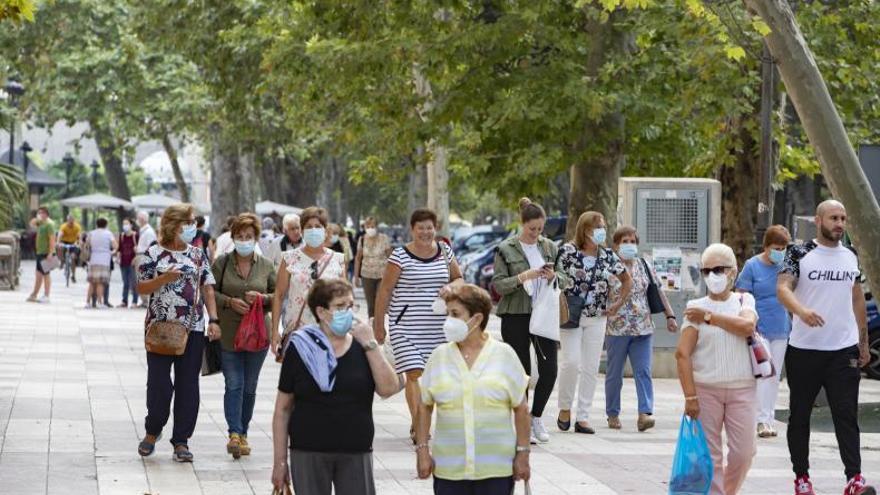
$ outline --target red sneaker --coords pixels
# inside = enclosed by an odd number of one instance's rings
[[[803,476],[798,478],[794,481],[795,489],[795,495],[815,495],[812,484],[808,476]]]
[[[844,490],[844,495],[876,495],[877,493],[874,487],[868,485],[864,477],[860,474],[849,480]]]

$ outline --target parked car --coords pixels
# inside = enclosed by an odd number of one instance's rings
[[[504,227],[489,225],[483,225],[481,226],[475,226],[471,232],[461,237],[457,241],[453,241],[453,247],[456,257],[460,257],[468,253],[480,251],[494,242],[502,240],[508,236],[509,232]]]
[[[494,274],[494,259],[497,248],[503,239],[498,239],[478,251],[464,255],[463,259],[462,270],[464,280],[468,283],[480,286],[488,291],[492,298],[495,304],[500,300],[500,295],[496,292],[492,283],[492,278]]]
[[[546,220],[543,232],[544,236],[554,241],[558,242],[564,240],[568,217],[565,215],[560,216],[548,217]]]
[[[868,377],[880,380],[880,310],[876,299],[871,298],[867,302],[868,328],[868,337],[871,360],[864,369]]]

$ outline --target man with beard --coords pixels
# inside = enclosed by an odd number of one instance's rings
[[[802,245],[793,245],[788,248],[778,279],[777,292],[779,301],[793,314],[793,325],[785,360],[790,396],[790,413],[787,433],[789,449],[795,475],[795,495],[814,495],[808,472],[809,456],[810,422],[813,405],[821,388],[825,389],[833,420],[840,454],[848,481],[843,495],[876,495],[875,489],[867,484],[861,472],[860,432],[857,418],[860,368],[869,362],[866,306],[861,284],[861,274],[856,251],[840,243],[845,233],[847,215],[843,204],[829,199],[818,206],[815,219],[817,238]]]

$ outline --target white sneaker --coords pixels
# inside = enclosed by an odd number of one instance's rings
[[[49,303],[50,301],[49,297],[44,295],[40,297],[37,300],[38,303]]]
[[[531,435],[533,440],[537,440],[537,442],[532,443],[547,443],[550,441],[550,437],[540,417],[531,417]]]

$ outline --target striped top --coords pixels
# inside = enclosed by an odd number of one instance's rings
[[[438,242],[439,246],[435,255],[428,259],[417,257],[403,246],[395,249],[387,261],[400,268],[400,274],[392,295],[388,310],[391,342],[394,354],[397,373],[423,369],[428,358],[436,347],[446,342],[443,327],[446,315],[433,313],[432,306],[442,287],[449,283],[450,277],[449,265],[455,257],[448,245]]]
[[[436,405],[437,415],[433,445],[434,477],[447,480],[477,480],[511,476],[516,447],[516,436],[512,422],[513,409],[523,402],[528,384],[528,378],[516,354],[509,345],[489,338],[469,370],[456,343],[449,343],[438,347],[431,356],[420,380],[422,401],[427,405]]]
[[[735,388],[755,386],[755,379],[751,365],[751,352],[745,337],[738,336],[717,326],[705,323],[688,321],[684,327],[695,327],[698,332],[698,341],[691,357],[693,368],[694,381],[698,384],[724,388]],[[688,301],[687,308],[696,307],[717,314],[737,316],[744,311],[756,313],[754,296],[747,293],[731,293],[726,301],[716,301],[706,297]]]

